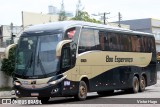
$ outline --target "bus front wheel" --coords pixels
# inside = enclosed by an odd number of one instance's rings
[[[80,81],[79,86],[78,94],[74,96],[76,100],[80,100],[81,101],[86,99],[87,95],[87,86],[85,82],[84,81]]]

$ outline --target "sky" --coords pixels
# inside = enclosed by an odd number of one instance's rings
[[[83,10],[88,12],[91,16],[97,19],[99,19],[100,16],[93,16],[92,14],[104,13],[104,12],[108,13],[109,12],[111,14],[107,14],[107,21],[110,22],[114,21],[118,21],[118,12],[120,12],[122,16],[122,20],[129,20],[134,19],[149,18],[160,19],[160,0],[81,0]],[[0,0],[0,25],[10,25],[11,21],[14,25],[22,25],[22,14],[21,16],[22,11],[29,12],[40,13],[44,13],[44,14],[48,13],[48,6],[51,5],[55,6],[59,8],[60,8],[61,4],[61,0]],[[64,0],[64,2],[65,10],[68,11],[75,12],[76,8],[76,3],[77,5],[78,0]]]

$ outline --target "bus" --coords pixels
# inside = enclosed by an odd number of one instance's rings
[[[30,27],[21,34],[19,41],[16,45],[16,55],[15,70],[13,74],[13,83],[15,91],[16,96],[21,97],[36,97],[44,103],[45,102],[49,101],[50,98],[54,97],[67,96],[76,98],[78,100],[85,100],[88,92],[96,92],[100,95],[106,95],[110,93],[114,93],[114,90],[122,90],[129,91],[134,93],[143,92],[145,89],[145,87],[156,84],[157,80],[156,61],[156,54],[155,39],[152,34],[148,33],[139,32],[111,26],[80,21],[63,21],[59,22],[54,22],[46,24],[35,25]]]

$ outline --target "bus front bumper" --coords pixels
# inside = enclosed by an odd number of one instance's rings
[[[18,86],[14,86],[16,96],[21,97],[47,97],[60,96],[61,95],[61,91],[60,84],[55,84],[57,85],[49,85],[45,87],[41,88],[36,88],[35,84],[34,86],[33,84],[31,89],[31,87],[26,88],[28,87]]]

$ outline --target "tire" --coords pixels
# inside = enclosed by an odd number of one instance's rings
[[[41,100],[41,103],[44,104],[45,104],[49,101],[50,97],[38,97],[38,100]]]
[[[114,92],[114,90],[109,90],[111,91],[100,91],[96,93],[101,96],[112,95]]]
[[[146,80],[144,76],[141,76],[140,82],[139,91],[141,92],[145,91],[146,84]]]
[[[133,77],[132,86],[132,90],[131,88],[132,93],[138,93],[139,91],[139,81],[137,77],[135,76]]]
[[[84,81],[80,81],[79,85],[79,89],[77,95],[74,96],[76,100],[82,101],[86,99],[87,95],[87,86],[85,82]]]

